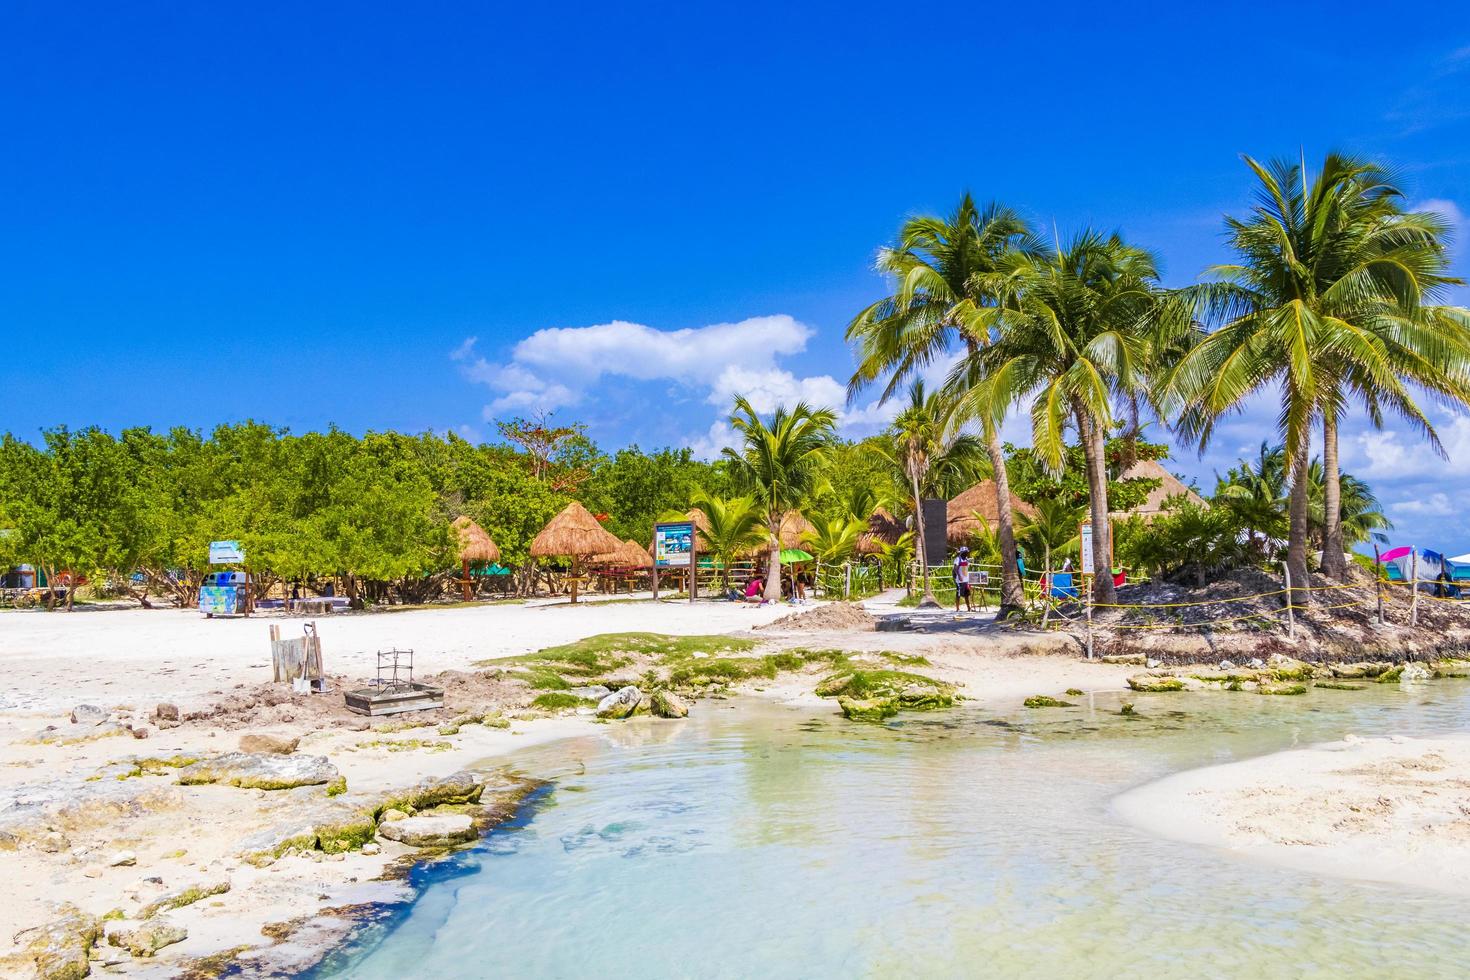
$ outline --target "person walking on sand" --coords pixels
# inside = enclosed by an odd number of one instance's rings
[[[962,597],[967,611],[973,611],[971,600],[971,588],[969,578],[969,556],[970,552],[968,547],[961,547],[957,553],[952,566],[952,575],[955,587],[955,610],[957,614],[960,610],[960,604]]]

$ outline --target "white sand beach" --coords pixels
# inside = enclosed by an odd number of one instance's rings
[[[1367,740],[1354,738],[1176,774],[1124,794],[1113,803],[1118,813],[1151,833],[1228,850],[1241,856],[1320,874],[1403,884],[1470,895],[1470,738],[1469,734],[1426,738],[1393,737]]]

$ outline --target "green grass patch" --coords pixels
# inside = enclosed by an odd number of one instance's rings
[[[554,691],[538,695],[531,704],[538,708],[549,710],[560,710],[594,705],[596,703],[589,699],[580,697],[561,691]]]
[[[885,661],[896,666],[909,667],[928,667],[933,665],[925,656],[913,654],[906,654],[890,651],[883,651],[877,655]]]
[[[817,685],[815,693],[823,697],[846,696],[858,698],[893,696],[908,685],[918,685],[928,687],[947,686],[926,676],[904,671],[879,669],[875,670],[850,669],[831,674]]]

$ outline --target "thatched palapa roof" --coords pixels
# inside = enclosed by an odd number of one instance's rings
[[[641,568],[652,568],[652,557],[640,546],[634,541],[630,539],[622,543],[621,547],[611,552],[596,556],[590,560],[596,563],[622,567]]]
[[[793,510],[784,515],[780,527],[780,545],[782,549],[792,549],[801,548],[808,535],[815,532],[815,528],[800,512]]]
[[[1161,480],[1161,485],[1150,492],[1146,500],[1136,507],[1110,516],[1117,518],[1139,516],[1146,520],[1151,520],[1166,512],[1165,505],[1169,498],[1184,495],[1194,504],[1203,506],[1206,501],[1155,460],[1138,460],[1120,475],[1120,480],[1144,478]]]
[[[501,555],[499,548],[486,532],[480,526],[467,516],[460,516],[454,520],[452,526],[456,532],[459,547],[458,555],[461,560],[475,562],[499,562]]]
[[[578,502],[573,501],[551,520],[533,540],[530,547],[530,555],[537,557],[562,556],[582,558],[610,553],[621,549],[623,542],[602,527],[595,517]]]
[[[893,545],[907,529],[903,523],[899,521],[885,508],[879,506],[867,521],[868,529],[859,538],[856,550],[859,555],[881,554],[883,545]]]
[[[947,540],[955,545],[968,543],[983,521],[987,527],[996,527],[999,509],[995,481],[987,479],[981,481],[949,501],[947,507]],[[1036,509],[1011,493],[1010,498],[1011,509],[1014,517],[1034,517]]]

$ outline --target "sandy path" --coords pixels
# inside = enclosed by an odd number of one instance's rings
[[[211,621],[189,610],[130,610],[63,613],[12,611],[0,613],[0,665],[8,682],[0,688],[0,714],[57,714],[82,701],[110,706],[130,701],[172,701],[186,707],[199,703],[212,691],[269,680],[268,625],[279,624],[285,637],[298,635],[307,619],[276,616]],[[679,635],[731,632],[766,623],[793,611],[791,606],[672,602],[552,603],[463,606],[317,618],[327,672],[371,677],[378,649],[413,649],[419,674],[464,668],[476,660],[516,655],[600,633],[630,631],[655,631]]]
[[[1365,740],[1356,738],[1173,775],[1120,796],[1114,804],[1118,814],[1155,834],[1226,849],[1244,856],[1315,873],[1413,885],[1470,895],[1470,738],[1469,734],[1422,739],[1399,737]]]

